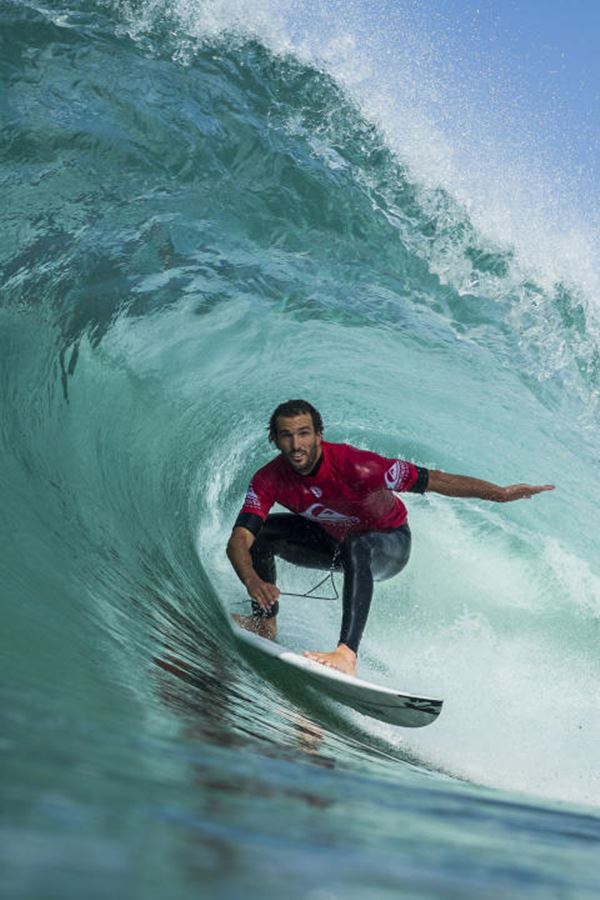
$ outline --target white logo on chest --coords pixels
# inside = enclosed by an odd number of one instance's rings
[[[349,516],[326,507],[319,503],[314,503],[300,514],[310,519],[334,522],[359,523],[360,519],[354,516]]]
[[[317,498],[321,498],[323,493],[322,489],[316,486],[314,486],[310,488],[311,493]]]

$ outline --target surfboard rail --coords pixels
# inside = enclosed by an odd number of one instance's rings
[[[413,728],[427,725],[438,719],[444,700],[420,696],[379,685],[325,666],[275,642],[251,632],[232,622],[232,629],[237,640],[246,646],[256,650],[282,665],[296,670],[302,674],[308,686],[317,690],[328,697],[365,715],[390,724]]]

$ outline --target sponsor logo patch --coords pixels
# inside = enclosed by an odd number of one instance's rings
[[[349,516],[326,507],[319,503],[314,503],[300,514],[314,520],[341,523],[360,523],[360,518],[353,516]]]
[[[261,508],[260,500],[253,488],[251,484],[248,490],[244,503],[244,507],[249,507],[257,509]]]
[[[396,460],[390,468],[386,472],[384,477],[387,488],[392,490],[398,489],[405,481],[409,471],[408,464],[401,460]]]

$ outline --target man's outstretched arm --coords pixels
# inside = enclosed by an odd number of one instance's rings
[[[429,470],[429,478],[426,490],[452,497],[474,498],[498,502],[509,502],[521,499],[529,499],[536,494],[547,491],[553,490],[555,486],[550,484],[543,485],[515,484],[507,486],[502,486],[483,480],[467,476],[457,475],[435,470]]]

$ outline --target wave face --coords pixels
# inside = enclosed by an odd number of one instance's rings
[[[542,894],[599,888],[591,838],[598,835],[600,514],[596,500],[600,361],[588,244],[571,240],[563,271],[550,229],[520,242],[517,228],[503,239],[484,224],[493,214],[425,173],[441,144],[416,140],[424,109],[383,105],[377,55],[368,79],[352,78],[375,39],[342,41],[346,68],[325,53],[324,18],[258,3],[250,14],[232,4],[2,4],[2,179],[5,214],[1,245],[0,370],[2,397],[2,740],[5,810],[0,830],[4,885],[13,896],[107,896],[157,896],[168,877],[174,897],[187,895],[199,880],[217,897],[257,891],[256,858],[264,859],[260,896],[395,896],[403,884],[422,896],[518,895],[526,882]],[[272,454],[264,430],[273,407],[290,396],[305,396],[321,408],[326,438],[501,482],[555,482],[558,490],[527,503],[493,506],[428,496],[409,499],[414,558],[401,578],[378,586],[363,647],[362,672],[386,683],[447,698],[438,724],[411,734],[350,715],[282,689],[250,668],[231,641],[226,616],[245,603],[222,552],[249,478]],[[281,614],[281,639],[297,647],[334,645],[341,613],[335,603],[289,599]],[[507,864],[506,832],[518,828],[529,837],[518,868]],[[310,574],[283,568],[280,579],[294,591],[311,587]]]

